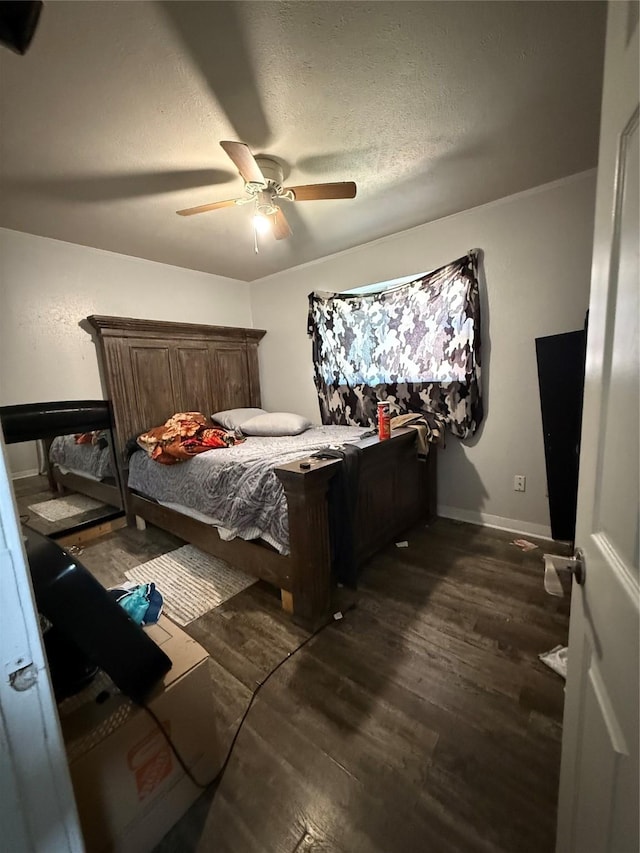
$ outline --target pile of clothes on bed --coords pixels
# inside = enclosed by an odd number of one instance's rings
[[[137,444],[154,460],[166,465],[172,465],[191,458],[199,453],[216,448],[231,447],[246,440],[238,431],[228,431],[215,425],[200,412],[175,413],[161,426],[153,428],[137,437]]]
[[[62,474],[70,473],[98,481],[106,480],[114,477],[110,444],[110,430],[96,430],[89,432],[57,436],[53,439],[49,451],[49,460],[51,464],[57,466]]]
[[[76,445],[90,445],[99,447],[101,449],[108,447],[108,434],[107,430],[97,430],[74,435],[74,441]]]

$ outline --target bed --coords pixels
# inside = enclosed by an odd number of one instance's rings
[[[342,463],[336,459],[313,459],[307,450],[274,465],[273,470],[282,487],[287,506],[288,540],[286,549],[263,539],[224,538],[210,522],[184,512],[184,490],[177,492],[178,500],[159,503],[141,479],[142,454],[128,458],[125,445],[132,438],[180,411],[197,411],[209,414],[227,409],[261,406],[257,348],[265,332],[261,330],[91,315],[87,321],[96,343],[105,389],[113,409],[115,455],[124,494],[125,508],[130,524],[139,517],[280,588],[283,606],[297,622],[311,629],[324,622],[331,608],[332,582],[328,490]],[[436,498],[435,448],[423,463],[417,459],[415,431],[407,429],[394,431],[391,439],[382,442],[375,436],[352,439],[360,450],[358,490],[353,531],[357,563],[361,564],[412,525],[435,516]]]
[[[260,539],[282,555],[290,554],[287,504],[284,489],[274,469],[284,464],[305,458],[328,447],[356,443],[369,430],[345,426],[318,426],[293,436],[263,437],[247,436],[243,442],[233,446],[206,451],[181,464],[167,466],[157,462],[141,449],[132,456],[129,463],[129,486],[135,493],[216,527],[220,537],[228,541],[239,538],[249,541]]]
[[[105,429],[82,435],[95,436],[94,441],[88,440],[78,443],[74,434],[59,435],[44,440],[46,472],[51,489],[63,493],[67,491],[78,492],[120,509],[124,507],[118,479],[117,467],[110,432]]]

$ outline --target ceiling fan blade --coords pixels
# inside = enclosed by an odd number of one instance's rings
[[[266,181],[252,153],[247,145],[243,143],[232,141],[221,141],[220,145],[237,167],[240,174],[246,183],[252,182],[266,185]]]
[[[186,209],[176,211],[177,214],[183,216],[188,216],[227,207],[234,206],[238,200],[232,199],[234,200],[226,200],[202,205]]]
[[[273,233],[276,240],[280,240],[288,238],[292,233],[291,229],[283,212],[279,207],[277,211],[274,215]]]
[[[288,187],[284,190],[293,192],[296,201],[332,199],[350,199],[356,196],[357,188],[353,181],[307,185]]]

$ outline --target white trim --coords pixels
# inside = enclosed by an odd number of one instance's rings
[[[410,233],[439,222],[443,222],[473,211],[482,211],[517,200],[528,197],[582,180],[592,176],[596,175],[596,168],[592,168],[506,196],[438,218],[426,221],[410,228],[397,232],[327,255],[322,256],[300,264],[280,270],[263,277],[248,280],[250,284],[267,282],[272,278],[286,272],[297,271],[320,264],[332,259],[342,257],[360,250],[400,238]]]
[[[21,471],[15,472],[11,474],[11,479],[14,480],[22,479],[38,475],[39,473],[38,468],[34,469],[28,469]]]
[[[533,523],[520,520],[497,516],[473,510],[467,510],[449,506],[439,505],[437,512],[438,516],[515,533],[532,536],[542,539],[553,541],[550,526]]]

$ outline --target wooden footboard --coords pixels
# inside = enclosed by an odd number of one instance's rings
[[[375,436],[356,443],[361,450],[354,534],[357,566],[361,567],[367,560],[418,522],[431,520],[436,514],[436,453],[434,447],[425,461],[417,460],[416,434],[411,428],[394,431],[391,440],[381,441]],[[294,564],[291,588],[294,617],[305,624],[318,625],[328,616],[331,600],[331,556],[327,496],[329,481],[341,463],[337,460],[323,461],[311,457],[278,467],[274,470],[283,484],[288,503],[291,556]]]
[[[420,521],[428,522],[435,517],[437,501],[436,486],[436,449],[433,445],[425,462],[417,459],[416,434],[411,428],[393,431],[391,440],[381,441],[376,438],[365,439],[358,444],[363,450],[360,464],[358,501],[356,509],[356,558],[359,566],[384,547]]]

